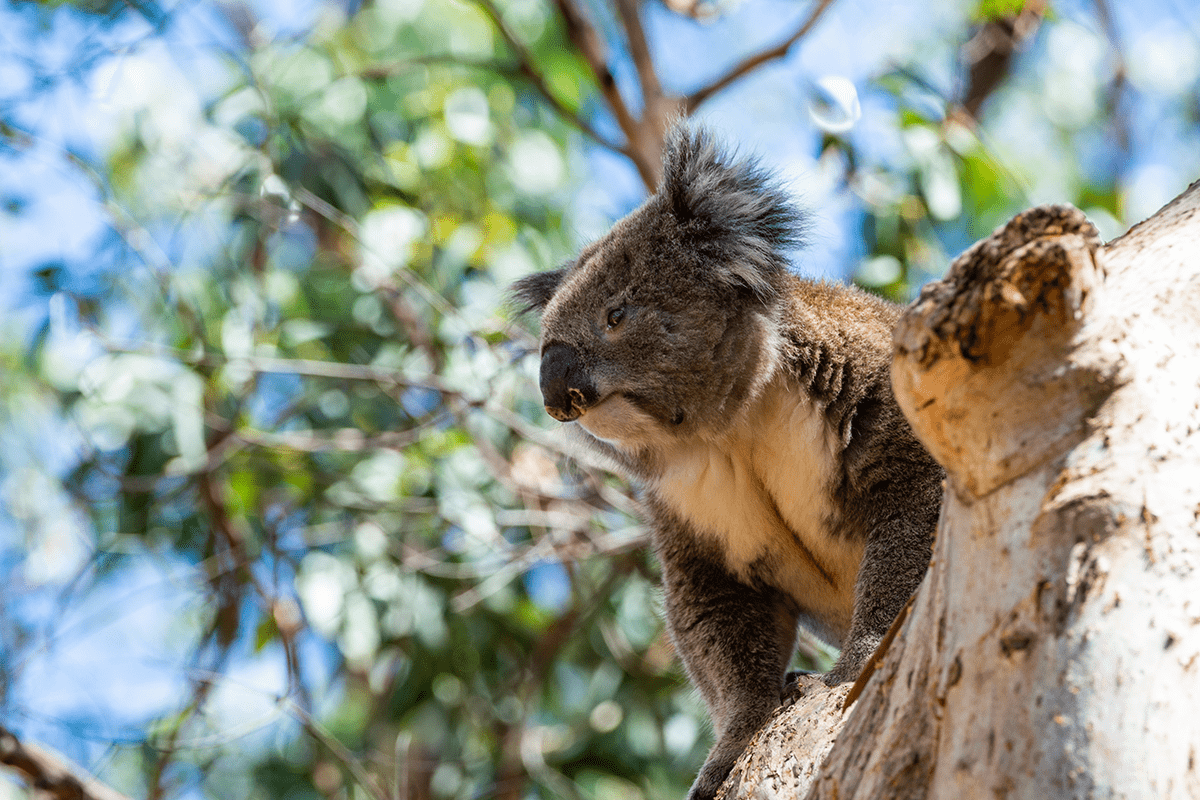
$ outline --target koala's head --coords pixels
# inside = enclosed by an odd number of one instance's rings
[[[547,413],[563,422],[576,421],[592,435],[632,454],[674,437],[715,432],[734,417],[742,403],[757,390],[774,365],[775,312],[787,277],[787,252],[799,243],[803,219],[784,193],[754,160],[740,159],[718,146],[708,132],[681,124],[672,130],[665,145],[663,179],[658,192],[562,269],[528,276],[512,286],[525,311],[538,310],[542,316],[540,384]]]

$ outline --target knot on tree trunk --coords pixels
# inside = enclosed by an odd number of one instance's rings
[[[1016,336],[1029,329],[1038,313],[1064,325],[1081,318],[1096,252],[1102,244],[1097,230],[1077,208],[1067,205],[1037,207],[1022,213],[987,238],[975,244],[952,262],[946,278],[926,285],[898,325],[895,336],[897,349],[913,357],[927,369],[943,358],[961,358],[981,367],[1003,361],[1011,350]]]

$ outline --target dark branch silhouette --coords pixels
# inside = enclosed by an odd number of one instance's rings
[[[689,95],[685,101],[685,113],[690,115],[706,100],[729,85],[767,62],[781,58],[787,54],[791,47],[812,29],[834,0],[819,0],[811,12],[795,33],[777,45],[745,59],[723,76],[707,86]]]
[[[84,770],[53,750],[34,743],[23,742],[14,734],[0,725],[0,764],[19,775],[27,785],[54,800],[132,800],[129,797],[87,775]]]
[[[492,20],[494,24],[518,59],[520,73],[527,79],[554,110],[565,120],[577,128],[599,144],[614,151],[629,155],[626,148],[609,141],[597,131],[585,120],[565,106],[550,89],[530,52],[504,21],[498,7],[490,0],[479,0],[479,5]]]

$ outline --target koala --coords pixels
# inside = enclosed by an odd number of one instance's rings
[[[891,386],[892,331],[901,308],[858,289],[802,279],[789,269],[789,253],[800,244],[806,220],[758,161],[735,156],[704,129],[679,124],[667,134],[661,184],[656,193],[565,267],[519,279],[512,290],[523,310],[541,314],[540,386],[546,410],[578,445],[625,475],[638,488],[662,571],[667,629],[710,714],[716,740],[688,796],[690,800],[712,799],[749,741],[785,699],[789,664],[800,623],[842,651],[824,680],[831,685],[855,679],[926,572],[941,501],[943,472],[915,437],[895,402]]]

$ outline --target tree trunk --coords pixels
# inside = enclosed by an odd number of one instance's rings
[[[1159,213],[1107,246],[1078,210],[1060,205],[1027,211],[953,262],[947,279],[927,286],[896,329],[893,379],[898,399],[918,435],[949,473],[932,565],[902,625],[847,714],[833,712],[845,690],[809,686],[801,702],[779,713],[735,768],[738,798],[1147,798],[1200,799],[1200,186],[1198,182]]]

